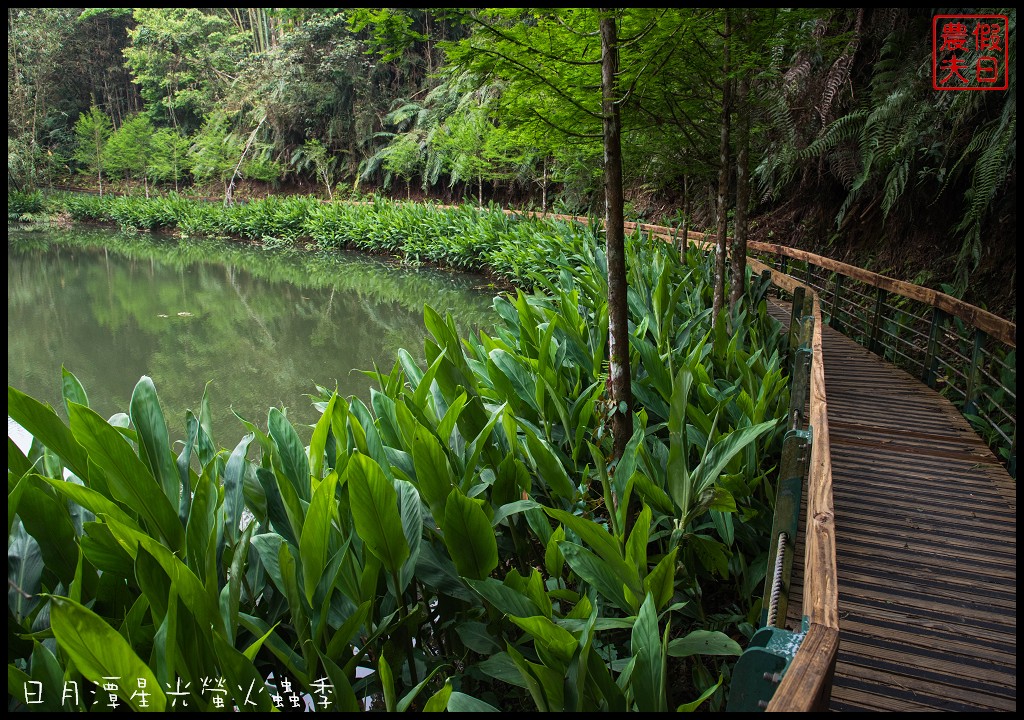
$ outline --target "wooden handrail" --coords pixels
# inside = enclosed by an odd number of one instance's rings
[[[920,286],[883,275],[852,265],[806,251],[778,244],[748,241],[747,245],[748,251],[768,253],[803,261],[846,276],[869,285],[937,308],[961,320],[1010,346],[1015,348],[1016,327],[1015,323],[942,292]],[[655,234],[663,239],[677,235],[679,231],[669,227],[640,223],[626,223],[627,229],[637,229]],[[705,233],[689,231],[688,236],[704,243],[709,242]]]
[[[755,274],[770,272],[774,284],[790,292],[802,286],[812,300],[813,329],[809,408],[809,424],[812,429],[811,455],[807,493],[803,598],[802,614],[810,620],[810,628],[768,707],[768,711],[810,711],[827,709],[839,638],[838,589],[831,459],[828,424],[826,388],[822,346],[822,322],[820,300],[816,292],[799,281],[752,258],[748,258],[748,265]]]
[[[774,254],[808,262],[867,284],[937,308],[962,320],[1014,348],[1016,324],[996,315],[944,293],[899,280],[805,251],[781,245],[750,241],[747,250]]]

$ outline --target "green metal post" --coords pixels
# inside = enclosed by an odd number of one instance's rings
[[[923,367],[922,380],[931,388],[935,388],[935,379],[939,339],[939,335],[945,318],[945,313],[937,307],[933,309],[932,323],[926,348],[926,352]]]
[[[799,429],[805,416],[804,411],[809,396],[812,350],[810,346],[814,320],[812,316],[804,316],[800,322],[800,331],[799,344],[794,354],[790,383],[791,387],[791,399],[790,403],[788,429]]]
[[[870,332],[870,349],[875,353],[879,355],[884,355],[880,350],[880,335],[882,316],[886,291],[880,287],[876,289],[876,300],[875,311]]]
[[[836,272],[835,285],[831,303],[829,325],[838,331],[842,333],[842,322],[838,319],[840,295],[841,293],[842,283],[844,276]]]
[[[971,364],[967,374],[967,382],[963,412],[973,414],[976,412],[976,393],[980,375],[983,346],[986,337],[986,333],[979,329],[975,329],[974,338],[974,345],[971,360]]]
[[[805,300],[806,291],[803,286],[799,286],[794,289],[790,323],[787,338],[786,349],[792,359],[793,353],[799,343],[800,323],[800,319],[803,315],[803,307]]]

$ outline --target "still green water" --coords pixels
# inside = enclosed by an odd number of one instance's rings
[[[317,385],[368,401],[372,380],[361,372],[377,366],[388,372],[404,347],[423,367],[423,304],[452,314],[463,333],[490,326],[492,298],[498,292],[481,276],[399,266],[359,254],[269,249],[228,242],[163,240],[102,230],[28,231],[9,226],[8,271],[8,384],[53,406],[66,420],[60,394],[62,365],[77,376],[87,392],[91,407],[105,418],[127,410],[133,388],[143,374],[153,378],[173,440],[183,440],[186,409],[198,413],[205,388],[209,399],[214,439],[218,445],[231,448],[246,432],[233,412],[265,429],[269,407],[282,408],[307,443],[311,425],[319,416],[308,395],[315,395]]]

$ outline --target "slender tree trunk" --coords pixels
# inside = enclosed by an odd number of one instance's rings
[[[616,21],[611,9],[601,9],[602,17],[600,23],[602,46],[602,109],[603,113],[606,249],[608,273],[609,353],[611,398],[615,406],[612,413],[613,459],[621,458],[633,431],[627,300],[627,289],[625,261],[621,145],[621,122],[617,88],[618,57]]]
[[[231,206],[233,199],[233,191],[236,179],[238,178],[241,165],[259,130],[267,118],[264,117],[250,135],[237,163],[230,179],[230,182],[226,184],[224,206]]]
[[[689,207],[690,203],[688,183],[688,175],[683,175],[683,190],[684,192],[679,247],[680,257],[684,258],[688,243],[689,219]]]
[[[547,213],[547,179],[548,175],[547,170],[547,160],[546,156],[543,160],[542,192],[542,212]]]
[[[717,235],[712,312],[712,323],[717,325],[719,313],[725,304],[724,286],[728,220],[727,215],[730,163],[729,141],[731,103],[730,60],[729,51],[731,28],[729,9],[725,9],[723,52],[723,98],[721,122],[720,164],[717,203]]]
[[[749,144],[749,108],[747,104],[749,89],[749,71],[745,71],[738,81],[736,102],[737,110],[736,135],[736,205],[733,238],[730,249],[731,276],[730,285],[730,312],[736,313],[746,290],[746,258],[748,227],[748,219],[747,215],[750,192],[750,182],[748,168]]]

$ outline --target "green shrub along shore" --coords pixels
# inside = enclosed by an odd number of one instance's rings
[[[318,388],[320,416],[307,448],[282,412],[271,408],[264,429],[240,417],[238,427],[210,427],[207,398],[186,415],[187,437],[170,440],[155,386],[147,376],[138,381],[126,412],[105,420],[90,409],[86,389],[66,370],[62,378],[67,424],[51,408],[10,387],[8,413],[35,438],[27,455],[9,441],[9,696],[19,709],[60,710],[66,681],[135,709],[287,709],[308,693],[319,710],[643,711],[725,707],[731,669],[760,615],[776,470],[789,399],[780,327],[766,312],[763,286],[753,282],[742,310],[711,330],[712,258],[636,234],[626,240],[634,433],[623,456],[612,464],[607,377],[607,271],[601,235],[581,224],[507,215],[499,210],[397,202],[325,203],[311,197],[270,198],[229,207],[173,196],[154,198],[57,195],[9,197],[9,216],[113,222],[126,229],[167,230],[184,237],[216,236],[399,255],[407,261],[489,272],[517,289],[494,299],[493,330],[462,338],[451,319],[425,307],[425,368],[403,350],[391,368],[367,370],[371,403]],[[25,705],[20,688],[41,682],[43,703]],[[92,682],[121,677],[117,690],[93,688]]]

